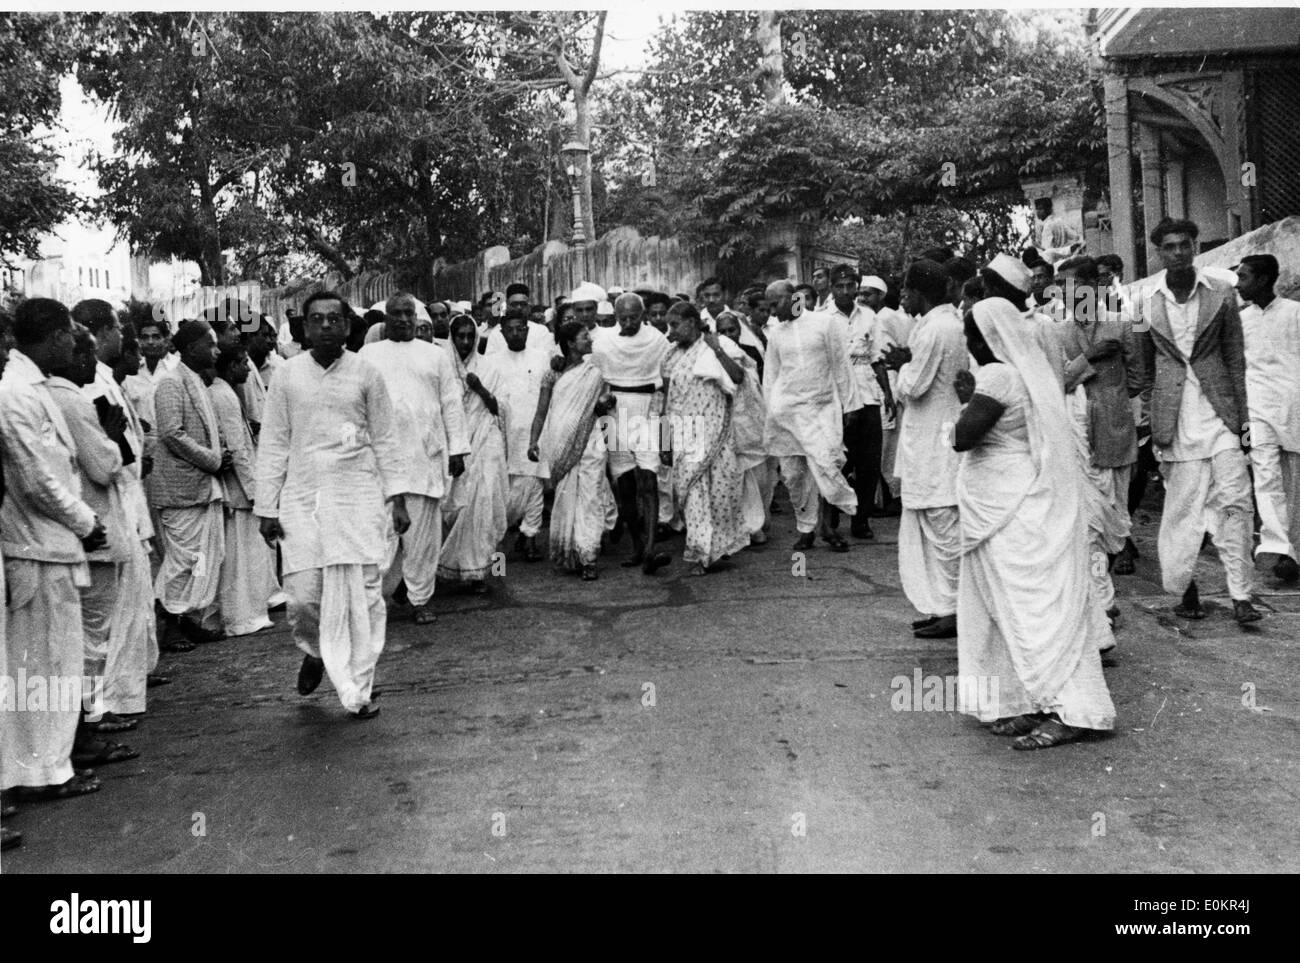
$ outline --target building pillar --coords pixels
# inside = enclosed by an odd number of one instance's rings
[[[1156,248],[1149,240],[1150,232],[1166,214],[1165,197],[1160,155],[1159,133],[1155,128],[1145,124],[1139,124],[1138,142],[1141,165],[1144,218],[1144,234],[1146,238],[1147,274],[1154,273],[1155,266],[1161,263]]]
[[[1132,147],[1131,143],[1127,85],[1123,77],[1107,76],[1104,83],[1109,165],[1109,182],[1113,249],[1123,259],[1128,280],[1137,278],[1137,251],[1131,170]]]

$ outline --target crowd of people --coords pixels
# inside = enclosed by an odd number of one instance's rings
[[[979,265],[945,248],[921,252],[895,281],[843,264],[818,267],[806,283],[783,279],[733,292],[708,277],[690,295],[584,284],[544,306],[519,282],[470,302],[422,302],[402,292],[363,312],[332,291],[316,291],[284,325],[229,302],[177,323],[151,312],[129,319],[105,301],[24,300],[5,321],[0,430],[4,485],[0,524],[6,594],[0,767],[6,819],[24,802],[75,797],[101,788],[93,768],[137,757],[123,735],[139,725],[163,654],[265,630],[281,605],[302,658],[296,687],[308,695],[327,674],[346,712],[361,721],[379,713],[373,683],[390,613],[406,609],[417,624],[433,623],[436,591],[488,592],[513,530],[513,556],[597,580],[602,556],[627,540],[621,564],[650,578],[672,565],[675,544],[690,575],[715,573],[731,555],[768,542],[782,484],[798,531],[792,552],[841,551],[873,539],[872,518],[898,516],[898,569],[919,639],[956,639],[960,677],[998,679],[996,703],[961,696],[960,707],[1023,750],[1052,747],[1115,725],[1100,655],[1115,645],[1115,577],[1135,572],[1131,516],[1155,476],[1166,489],[1158,539],[1159,573],[1181,619],[1204,618],[1195,567],[1207,536],[1220,554],[1237,623],[1254,623],[1255,555],[1272,555],[1277,578],[1300,579],[1300,304],[1274,294],[1280,267],[1270,254],[1243,258],[1233,282],[1195,267],[1196,224],[1165,220],[1150,235],[1165,268],[1142,287],[1125,287],[1119,258],[1085,256],[1069,236]]]

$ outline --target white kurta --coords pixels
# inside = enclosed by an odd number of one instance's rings
[[[276,375],[267,399],[256,466],[255,515],[279,519],[285,533],[282,545],[284,573],[343,564],[380,565],[385,558],[386,499],[408,491],[408,460],[397,430],[392,405],[381,375],[370,363],[348,351],[324,369],[308,351],[289,360]]]
[[[1261,520],[1260,541],[1256,554],[1273,553],[1294,558],[1300,555],[1300,302],[1278,297],[1262,310],[1254,303],[1241,311],[1246,361],[1246,382],[1251,430],[1251,458],[1256,501]]]
[[[12,350],[0,382],[0,436],[7,491],[0,513],[0,533],[4,546],[7,595],[6,669],[12,677],[66,680],[68,697],[42,711],[7,712],[0,730],[0,787],[59,785],[74,776],[70,756],[81,707],[83,643],[79,589],[89,584],[85,555],[77,541],[66,539],[66,550],[32,534],[67,529],[82,538],[91,532],[95,519],[93,511],[82,501],[71,434],[36,365],[18,350]]]
[[[408,461],[396,429],[396,419],[381,375],[370,363],[347,350],[326,369],[308,351],[294,357],[277,373],[266,401],[257,462],[255,515],[279,519],[284,531],[282,551],[291,627],[296,646],[321,658],[344,707],[354,712],[369,702],[375,668],[385,641],[385,609],[380,590],[380,568],[386,554],[387,498],[407,492]]]
[[[255,455],[251,434],[239,399],[231,385],[218,378],[209,389],[218,419],[223,443],[232,455],[232,470],[222,476],[225,493],[224,523],[225,553],[220,572],[218,600],[223,628],[226,635],[234,637],[252,634],[273,624],[267,614],[267,586],[274,575],[274,554],[261,537],[248,495],[255,487],[253,472]]]
[[[903,506],[914,509],[956,506],[956,475],[960,458],[952,446],[952,431],[960,417],[962,407],[953,386],[958,371],[968,370],[969,365],[962,320],[954,305],[944,304],[934,308],[917,323],[910,338],[911,359],[898,370],[897,397],[904,403],[895,471],[901,481]]]
[[[403,445],[410,453],[408,484],[410,493],[440,499],[445,492],[448,477],[447,466],[449,456],[469,453],[460,384],[446,348],[417,339],[401,343],[385,339],[363,347],[358,356],[373,365],[383,378],[396,420],[396,428]]]
[[[857,395],[850,370],[846,334],[829,315],[807,311],[797,319],[780,322],[770,334],[764,372],[764,394],[767,407],[764,442],[768,455],[803,458],[821,496],[847,513],[857,513],[857,496],[841,474],[846,458],[843,445],[843,414],[853,410]]]
[[[550,365],[549,355],[527,349],[517,352],[508,350],[492,357],[500,375],[500,389],[496,394],[506,429],[509,475],[514,476],[530,476],[544,479],[550,475],[545,461],[532,462],[527,458],[533,419],[536,413],[543,378]]]

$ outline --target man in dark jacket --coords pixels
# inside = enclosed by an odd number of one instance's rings
[[[1194,576],[1209,513],[1237,622],[1245,625],[1262,617],[1251,603],[1254,571],[1251,551],[1253,504],[1246,452],[1249,440],[1242,327],[1233,284],[1211,278],[1193,265],[1198,228],[1193,222],[1164,219],[1150,234],[1165,267],[1135,306],[1135,326],[1145,387],[1155,385],[1151,405],[1151,429],[1167,491],[1158,542],[1162,579],[1166,591],[1183,593],[1175,615],[1196,619],[1204,617]]]

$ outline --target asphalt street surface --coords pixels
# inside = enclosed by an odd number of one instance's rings
[[[1261,566],[1257,597],[1267,618],[1251,631],[1235,626],[1213,549],[1202,554],[1200,581],[1209,616],[1202,622],[1179,621],[1159,587],[1154,544],[1158,515],[1140,513],[1138,575],[1116,579],[1122,612],[1118,645],[1105,670],[1119,716],[1114,736],[1028,754],[953,711],[895,711],[895,679],[957,674],[955,640],[914,640],[897,573],[895,519],[875,520],[876,539],[835,555],[820,543],[803,561],[792,559],[793,519],[787,503],[766,546],[747,550],[702,579],[687,575],[676,540],[674,564],[652,577],[618,567],[626,541],[601,558],[601,579],[591,584],[506,554],[506,570],[483,598],[439,590],[437,623],[420,628],[395,611],[379,668],[380,716],[364,723],[347,718],[327,680],[308,698],[294,690],[299,660],[280,615],[274,630],[163,657],[174,684],[150,691],[150,713],[124,739],[142,751],[139,759],[99,768],[104,789],[84,798],[26,806],[9,824],[25,833],[25,845],[2,858],[5,872],[805,872],[1296,872],[1300,867],[1295,818],[1300,789],[1297,633],[1300,592],[1279,587]]]

